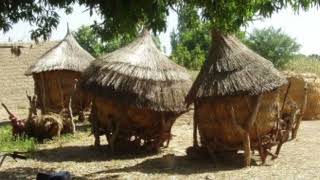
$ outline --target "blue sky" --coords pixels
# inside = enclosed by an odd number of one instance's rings
[[[255,28],[262,28],[272,26],[278,28],[282,28],[284,32],[297,39],[298,43],[302,45],[300,52],[306,54],[311,54],[315,53],[320,54],[320,10],[315,8],[314,8],[306,12],[302,12],[299,14],[295,14],[289,9],[285,9],[275,14],[270,18],[253,22],[246,27],[247,31],[251,32]],[[61,16],[60,23],[57,29],[52,34],[51,40],[59,40],[63,38],[67,30],[66,24],[69,23],[69,28],[73,31],[77,30],[81,25],[87,25],[92,24],[94,20],[101,20],[95,13],[91,18],[88,11],[85,11],[85,8],[76,5],[72,14],[66,15],[63,11],[59,11],[59,15]],[[34,29],[29,23],[21,22],[13,26],[14,27],[7,33],[0,32],[0,41],[6,41],[10,38],[12,42],[19,41],[30,41],[30,30]],[[177,27],[177,14],[171,10],[167,20],[167,31],[160,34],[161,45],[166,47],[166,53],[169,54],[171,50],[170,41],[170,32]]]

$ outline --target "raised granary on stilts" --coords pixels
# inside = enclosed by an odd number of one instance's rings
[[[218,152],[237,152],[237,150],[244,150],[245,162],[246,166],[250,165],[251,159],[251,150],[258,150],[263,162],[268,154],[271,147],[278,144],[282,144],[286,137],[283,136],[286,128],[284,121],[280,119],[280,110],[281,104],[279,100],[278,88],[287,83],[286,78],[277,71],[271,62],[258,55],[243,44],[235,36],[222,34],[218,32],[212,32],[212,45],[207,59],[186,98],[187,105],[194,103],[194,131],[199,130],[200,138],[200,147],[197,139],[197,132],[194,132],[194,146],[187,149],[188,156],[193,154],[191,153],[207,151],[209,155],[214,156]]]
[[[143,34],[130,44],[111,53],[105,55],[91,63],[90,67],[86,69],[81,79],[81,87],[92,94],[93,99],[91,117],[90,117],[95,138],[95,146],[100,144],[99,135],[106,135],[108,142],[113,150],[118,151],[132,151],[136,150],[149,151],[157,151],[160,147],[167,146],[171,137],[171,128],[177,117],[187,110],[184,99],[191,85],[191,78],[186,69],[174,63],[158,50],[149,32],[144,31]]]
[[[69,31],[63,40],[40,57],[37,62],[30,67],[25,73],[27,75],[32,75],[35,83],[35,93],[38,99],[37,106],[44,112],[51,112],[60,113],[61,110],[68,107],[71,96],[72,98],[72,107],[73,113],[77,114],[89,106],[90,101],[87,95],[75,89],[76,79],[79,79],[82,71],[89,66],[90,62],[95,59],[79,45],[73,36]]]

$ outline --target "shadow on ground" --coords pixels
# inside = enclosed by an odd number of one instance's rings
[[[39,168],[23,167],[18,167],[14,168],[10,168],[5,170],[1,170],[0,173],[0,179],[3,180],[15,180],[36,179],[36,176],[39,172],[44,173],[51,173],[56,172],[55,169],[43,169]],[[88,178],[79,177],[75,176],[76,175],[71,174],[72,178],[76,180],[83,180]]]
[[[172,154],[167,154],[162,157],[158,158],[148,159],[140,163],[130,167],[118,168],[111,169],[100,171],[88,174],[84,176],[89,178],[101,175],[110,174],[138,172],[149,174],[165,174],[176,175],[180,174],[185,175],[198,174],[211,172],[210,173],[221,171],[228,171],[243,168],[243,157],[240,153],[236,158],[221,157],[217,158],[214,162],[211,158],[192,160],[186,156],[176,156]],[[254,166],[258,166],[257,162],[253,159],[252,164]]]
[[[143,158],[149,156],[155,155],[155,153],[132,153],[118,154],[112,153],[111,149],[108,145],[104,145],[104,146],[97,147],[91,146],[70,146],[60,147],[49,149],[40,150],[33,154],[33,158],[40,161],[49,162],[63,162],[67,161],[82,162],[103,161],[119,159],[124,160],[139,158]]]

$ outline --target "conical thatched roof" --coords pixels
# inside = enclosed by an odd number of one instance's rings
[[[29,68],[25,73],[25,75],[30,75],[34,73],[38,73],[42,72],[58,70],[68,70],[72,71],[81,72],[87,67],[89,66],[90,62],[94,60],[92,56],[80,46],[71,33],[68,30],[68,32],[64,39],[59,43],[40,57],[36,63],[29,67]]]
[[[213,33],[212,37],[213,43],[209,55],[193,85],[186,99],[188,105],[197,99],[208,98],[218,96],[249,95],[257,95],[267,91],[273,90],[287,82],[284,76],[281,75],[279,71],[275,69],[272,63],[254,52],[244,45],[235,37],[231,35],[223,35],[219,33]]]
[[[114,98],[118,101],[127,104],[133,105],[139,108],[149,109],[157,111],[166,111],[181,112],[186,110],[184,99],[191,85],[191,78],[186,69],[174,63],[158,50],[149,32],[145,31],[142,35],[130,44],[111,53],[105,55],[91,63],[90,67],[86,69],[83,75],[81,83],[84,89],[99,95],[110,98]]]

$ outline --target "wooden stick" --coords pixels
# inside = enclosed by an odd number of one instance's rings
[[[169,139],[164,139],[167,137],[163,137],[164,133],[165,134],[167,127],[168,127],[169,133],[171,132],[170,129],[170,124],[169,125],[169,127],[168,124],[169,122],[170,123],[169,121],[169,119],[166,119],[166,117],[164,113],[165,112],[161,112],[161,132],[160,136],[161,140],[160,142],[162,142],[163,141],[163,147],[165,148],[169,146],[170,140],[170,134],[168,138]],[[165,146],[164,144],[165,142],[166,144]],[[158,145],[161,146],[162,144]],[[164,141],[162,140],[166,140]],[[157,148],[159,148],[158,146]]]
[[[262,94],[261,94],[257,96],[255,100],[254,109],[251,114],[249,119],[246,123],[244,129],[248,132],[249,132],[253,125],[256,120],[257,114],[259,110],[261,102],[262,96]]]
[[[15,117],[13,113],[12,114],[4,103],[1,103],[1,104],[6,111],[8,113],[9,117]]]
[[[193,146],[195,147],[199,147],[198,143],[198,139],[197,135],[198,131],[197,133],[198,127],[198,123],[196,115],[196,112],[194,112],[193,117]]]
[[[72,128],[72,133],[73,135],[76,131],[76,129],[73,116],[72,107],[72,99],[70,96],[69,105],[69,110],[71,121],[70,119]]]
[[[246,166],[250,166],[251,164],[251,152],[250,137],[249,132],[245,132],[244,134],[243,141],[244,157],[245,158],[244,161],[244,165]]]
[[[237,121],[235,117],[235,114],[233,106],[231,106],[231,121],[234,126],[242,132],[240,133],[245,133],[245,129],[244,131],[243,127],[240,126]]]
[[[41,92],[42,90],[41,94],[42,98],[42,102],[41,113],[44,114],[46,113],[46,101],[45,103],[46,99],[46,95],[45,90],[44,80],[43,73],[38,74],[40,75],[41,87]]]
[[[280,141],[278,145],[275,153],[275,154],[277,158],[279,154],[282,146],[284,142],[283,139],[283,137],[284,136],[280,135]],[[280,132],[280,134],[281,134],[281,133]]]
[[[58,87],[60,95],[60,101],[62,109],[66,108],[65,107],[64,102],[64,95],[62,86],[61,79],[56,80],[58,81]]]
[[[250,136],[249,132],[256,120],[257,114],[261,103],[262,95],[263,94],[261,94],[257,96],[255,100],[254,109],[251,114],[250,117],[245,125],[244,129],[245,131],[243,134],[243,145],[245,160],[245,166],[250,166],[251,162],[251,149]]]
[[[111,145],[112,152],[114,152],[115,148],[115,142],[117,138],[119,131],[120,127],[120,123],[118,121],[114,122],[116,123],[116,126],[114,131],[112,133],[111,142],[110,146]]]
[[[280,112],[281,117],[285,106],[285,105],[288,95],[289,91],[291,87],[291,83],[289,80],[288,86],[286,90],[286,91],[282,105]]]
[[[266,157],[267,157],[265,153],[263,146],[262,148],[262,143],[259,131],[258,130],[257,124],[255,123],[254,125],[256,133],[256,135],[258,139],[258,143],[259,149],[258,148],[259,154],[263,165],[264,164],[265,164]]]
[[[302,119],[304,116],[307,104],[308,98],[308,83],[306,83],[304,89],[304,101],[303,105],[301,109],[300,116],[297,121],[295,127],[293,128],[292,135],[292,139],[295,139],[297,135],[298,130]]]

